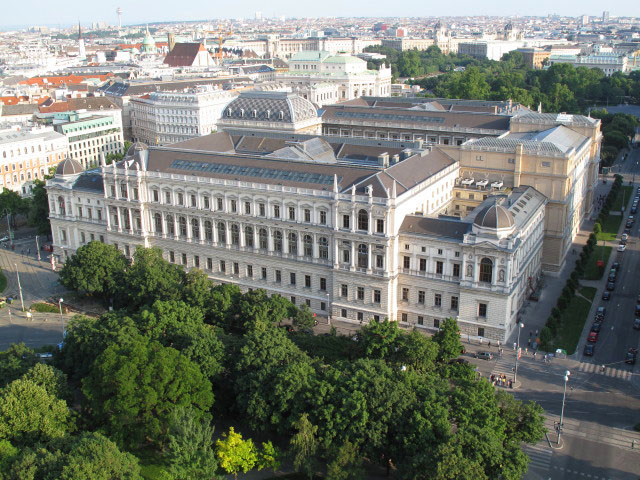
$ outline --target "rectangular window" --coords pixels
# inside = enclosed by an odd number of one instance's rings
[[[305,288],[311,288],[311,276],[309,275],[305,275]]]
[[[275,279],[276,283],[281,283],[281,271],[279,270],[275,270]]]
[[[383,267],[384,269],[384,256],[382,255],[377,255],[376,258],[376,268],[382,269]]]
[[[327,212],[325,211],[320,211],[320,224],[325,225],[326,225],[327,221]]]
[[[296,305],[296,298],[295,296],[291,296],[290,299],[291,303],[294,305]]]
[[[322,291],[326,291],[327,285],[326,278],[322,277],[320,279],[320,290]]]
[[[273,208],[273,214],[274,218],[280,218],[280,206],[278,205],[274,205]]]
[[[233,265],[233,274],[238,275],[239,275],[239,264],[236,262],[234,262]]]
[[[364,318],[364,316],[363,312],[357,312],[357,319],[359,322],[363,322]]]
[[[184,253],[182,255],[182,264],[186,266],[187,264],[187,255],[188,254]]]
[[[442,249],[438,249],[438,251],[437,249],[438,255],[443,255],[443,251]]]
[[[460,277],[460,264],[453,264],[453,276],[456,277]]]
[[[226,262],[224,260],[220,260],[220,272],[225,273],[226,271]]]
[[[407,323],[408,321],[408,314],[406,313],[402,313],[401,316],[401,320],[403,323]]]
[[[235,200],[231,200],[231,212],[236,213],[237,211],[237,201]]]
[[[175,255],[174,251],[169,251],[169,260],[171,263],[175,263]]]
[[[304,221],[308,223],[311,222],[311,210],[309,209],[304,209]]]
[[[264,217],[265,215],[266,208],[264,203],[260,203],[259,206],[259,216],[260,216]]]
[[[439,329],[440,327],[440,320],[436,318],[434,318],[433,323],[433,327]]]
[[[347,310],[345,309],[341,309],[341,317],[346,318],[347,318]]]
[[[267,280],[267,268],[263,267],[261,269],[261,279],[263,280]]]
[[[373,302],[378,304],[381,303],[381,291],[378,289],[374,289],[373,294]]]
[[[199,256],[195,255],[194,258],[194,266],[197,268],[201,267],[200,266]]]
[[[420,304],[424,304],[425,302],[425,291],[420,290],[419,292],[418,290],[418,303]]]
[[[244,213],[248,215],[252,214],[251,213],[251,202],[246,201],[245,203],[244,201]]]
[[[419,316],[418,315],[417,320],[418,325],[424,325],[424,318],[423,316]]]
[[[311,306],[311,301],[310,299],[306,299],[305,302],[306,306],[310,308]]]
[[[291,272],[290,275],[290,284],[292,285],[296,285],[296,273]]]
[[[348,297],[348,287],[346,284],[342,284],[341,287],[341,296],[345,298]]]
[[[102,235],[100,235],[100,242],[103,243],[104,243],[104,236]]]
[[[382,219],[377,219],[376,222],[376,233],[384,233],[384,220]]]
[[[546,161],[542,161],[544,162],[540,162],[542,163],[542,167],[549,167],[551,166],[551,162]]]
[[[485,303],[479,303],[478,308],[478,316],[482,318],[486,318],[487,316],[487,304]]]
[[[426,266],[427,264],[426,259],[422,258],[421,258],[419,262],[420,266],[420,268],[419,266],[421,272],[426,272]]]
[[[404,256],[403,259],[403,268],[406,269],[410,269],[410,257],[408,256]]]
[[[203,199],[203,203],[204,209],[210,209],[210,203],[209,198],[208,196],[204,196]]]
[[[84,244],[86,240],[86,237],[84,232],[81,232],[81,243]]]
[[[441,307],[442,303],[442,296],[440,293],[436,293],[434,296],[434,306],[437,307]]]
[[[178,205],[182,205],[184,204],[184,200],[183,195],[182,193],[178,193],[177,199],[178,197],[177,203]]]
[[[197,201],[196,196],[192,194],[191,196],[190,194],[191,206],[192,207],[194,207],[194,209],[197,205]]]
[[[289,207],[288,210],[288,216],[289,220],[295,220],[296,217],[295,212],[295,207]]]
[[[437,261],[436,264],[436,274],[441,275],[443,274],[443,262],[441,261]]]
[[[402,301],[408,301],[409,299],[409,289],[407,288],[402,288]]]
[[[219,197],[217,199],[217,209],[218,211],[222,211],[223,209],[223,198]]]
[[[515,158],[508,158],[508,163],[511,164],[515,164]]]
[[[364,287],[357,287],[357,299],[360,300],[364,300],[365,291]]]
[[[484,327],[478,327],[478,331],[477,335],[480,337],[484,337],[485,334]]]
[[[452,296],[451,299],[451,310],[457,311],[458,309],[458,297],[456,296]]]
[[[253,276],[253,269],[252,265],[247,265],[247,277],[252,278]]]
[[[209,257],[207,259],[207,269],[209,270],[213,270],[213,259]]]
[[[343,215],[343,228],[347,228],[346,229],[350,228],[350,216],[348,215]]]

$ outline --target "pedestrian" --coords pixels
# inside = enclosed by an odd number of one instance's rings
[[[533,333],[532,329],[531,331],[530,329],[529,335],[530,339],[532,337]]]
[[[512,380],[509,380],[509,388],[511,389],[513,388],[513,384]]]
[[[488,348],[491,349],[491,341],[489,341],[488,344]]]
[[[526,346],[525,351],[525,355],[529,354],[528,353],[528,349]]]
[[[535,361],[536,357],[536,353],[534,350],[533,354],[533,358]]]
[[[535,335],[537,338],[538,334],[538,329],[536,329],[535,331]]]
[[[481,346],[482,344],[482,337],[479,337],[479,342]]]
[[[32,249],[28,248],[28,255],[30,255],[31,250]]]
[[[531,339],[528,339],[528,347],[531,347]]]
[[[517,343],[515,341],[513,344],[513,350],[515,351],[517,347]]]

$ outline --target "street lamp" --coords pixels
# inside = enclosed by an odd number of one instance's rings
[[[515,363],[514,374],[514,388],[517,378],[517,373],[518,361],[520,353],[520,347],[519,343],[520,335],[521,330],[524,328],[524,323],[520,322],[518,325],[518,329],[517,346]]]
[[[565,404],[567,385],[570,375],[570,371],[566,369],[564,379],[564,389],[561,413],[560,421],[558,425],[558,431],[557,444],[559,444],[562,430],[563,426],[563,417]]]
[[[22,310],[24,313],[25,307],[24,309],[24,304],[22,291],[20,279],[18,270],[17,263],[14,263],[14,265],[16,269],[17,280],[18,284],[20,297]]]
[[[62,311],[62,306],[63,298],[60,298],[58,302],[59,304],[59,310],[62,323],[62,338],[64,342],[65,332],[65,326],[64,317]]]

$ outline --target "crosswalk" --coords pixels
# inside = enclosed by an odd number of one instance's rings
[[[523,448],[524,452],[529,456],[530,460],[529,465],[529,469],[533,469],[544,472],[548,471],[552,460],[553,452],[549,447],[543,444],[538,444],[536,445],[525,445]]]
[[[592,363],[581,362],[578,366],[577,370],[580,372],[598,374],[603,375],[608,377],[617,378],[623,380],[630,381],[632,377],[632,373],[629,371],[624,369],[614,368],[605,366],[604,372],[601,365],[597,365]]]
[[[514,362],[514,358],[510,357],[502,356],[497,359],[491,372],[492,375],[496,375],[505,374],[509,378],[513,377]]]

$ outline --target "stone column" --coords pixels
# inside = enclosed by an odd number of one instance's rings
[[[333,260],[334,268],[337,268],[339,264],[339,240],[334,238],[333,240],[334,246],[334,251]]]
[[[239,247],[244,248],[246,243],[245,240],[245,225],[242,223],[240,223],[238,229],[239,227]],[[239,207],[242,208],[242,203],[241,201]]]
[[[367,258],[367,273],[371,273],[372,269],[372,246],[369,242],[369,244],[367,244],[368,257]]]
[[[199,243],[203,243],[204,237],[204,222],[202,218],[203,217],[198,217],[199,229],[199,234],[198,239]]]
[[[351,270],[354,270],[356,265],[356,246],[355,242],[351,241],[351,251],[350,266]]]

